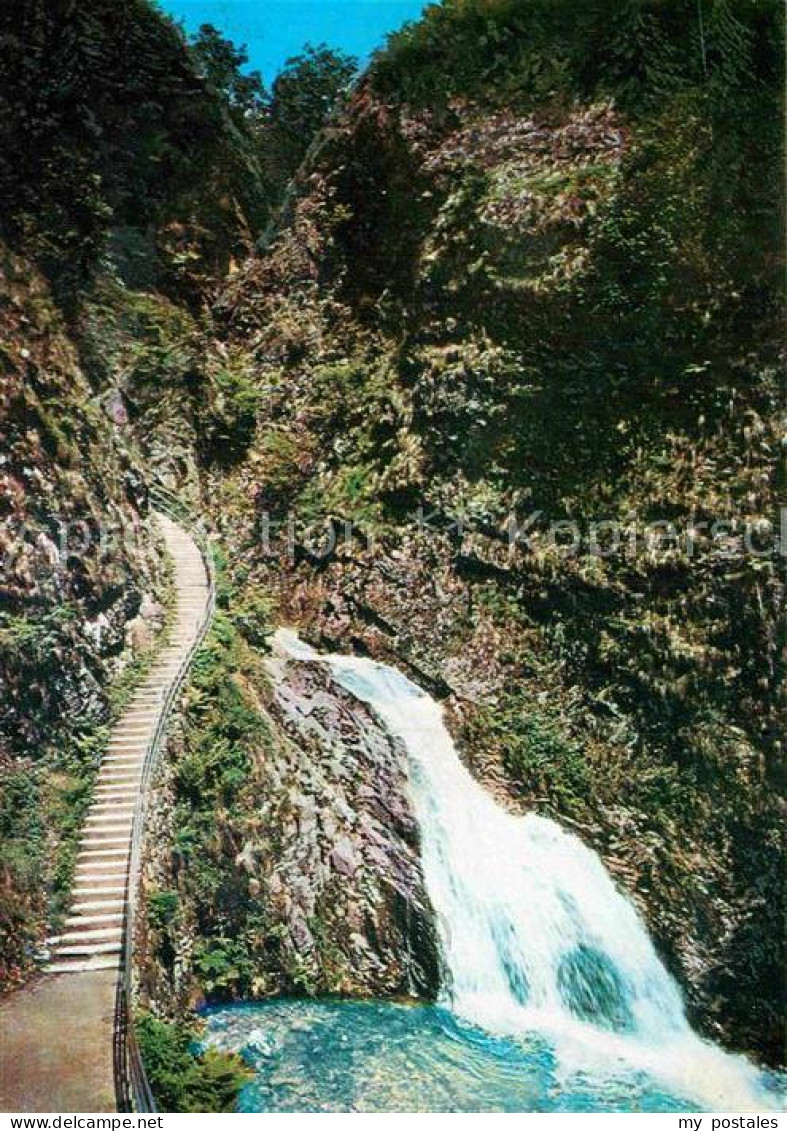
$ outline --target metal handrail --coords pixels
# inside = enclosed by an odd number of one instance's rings
[[[214,569],[207,538],[179,498],[162,485],[156,485],[149,490],[153,508],[188,530],[198,547],[205,563],[208,582],[208,598],[205,611],[192,644],[182,661],[163,701],[157,724],[146,750],[132,827],[130,866],[127,877],[121,975],[119,979],[116,1005],[114,1058],[117,1105],[119,1110],[146,1113],[157,1113],[156,1101],[148,1080],[135,1031],[133,977],[135,921],[150,780],[158,766],[167,733],[172,709],[189,671],[195,654],[204,641],[213,620],[216,602],[216,585]]]

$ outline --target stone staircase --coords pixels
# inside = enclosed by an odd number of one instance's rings
[[[128,877],[132,846],[132,827],[147,750],[172,686],[197,637],[208,606],[210,589],[203,559],[194,539],[164,515],[158,516],[168,550],[174,562],[174,580],[177,603],[175,620],[166,646],[113,729],[101,766],[79,845],[71,905],[61,934],[48,940],[49,958],[44,972],[60,974],[119,968],[122,953]]]

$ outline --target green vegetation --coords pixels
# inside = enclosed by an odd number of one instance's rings
[[[331,117],[344,103],[357,73],[358,63],[356,59],[324,45],[316,46],[306,45],[302,54],[288,59],[273,83],[266,117],[260,125],[259,140],[269,190],[275,199],[282,198],[289,182],[296,174],[311,144]]]
[[[270,756],[273,738],[258,697],[266,682],[260,656],[249,643],[262,647],[269,627],[270,605],[263,597],[237,598],[224,562],[218,558],[220,610],[206,642],[194,661],[184,717],[184,750],[175,767],[176,811],[174,825],[173,864],[180,883],[177,892],[157,892],[150,895],[149,917],[158,935],[158,952],[165,962],[182,926],[181,914],[184,903],[196,917],[198,933],[192,962],[200,985],[212,997],[232,997],[253,994],[258,969],[254,957],[264,943],[268,929],[263,909],[258,909],[250,895],[250,876],[235,866],[234,855],[256,825],[257,795],[254,772],[255,760]]]
[[[497,711],[490,718],[491,732],[501,744],[504,764],[513,780],[521,784],[527,795],[551,806],[556,813],[574,814],[578,809],[585,808],[589,784],[586,757],[581,745],[564,734],[557,720],[541,712],[523,710],[521,706],[513,711]]]
[[[3,910],[0,938],[0,989],[21,981],[34,966],[46,927],[56,930],[68,907],[82,826],[92,798],[94,780],[109,736],[111,723],[122,711],[166,640],[170,615],[149,652],[131,658],[95,706],[95,716],[69,720],[46,720],[46,699],[37,703],[38,726],[49,739],[36,747],[34,755],[17,758],[2,774],[0,797],[0,900]],[[74,634],[81,622],[79,606],[66,603],[38,617],[0,614],[0,664],[9,688],[24,687],[30,693],[54,684],[54,666],[73,646]]]
[[[245,454],[254,437],[258,414],[263,402],[263,394],[255,380],[246,357],[242,355],[215,367],[210,376],[211,388],[207,406],[202,414],[200,432],[206,459],[210,461],[226,464],[237,463]]]
[[[779,6],[772,0],[679,0],[666,4],[653,0],[598,0],[578,6],[567,0],[447,0],[429,7],[421,20],[390,36],[387,49],[378,55],[373,68],[375,79],[384,93],[428,108],[445,108],[453,98],[464,97],[522,107],[548,106],[556,100],[614,97],[626,111],[638,112],[661,105],[679,92],[701,86],[731,110],[740,95],[757,98],[763,50],[772,52],[778,43]],[[758,126],[771,127],[774,123],[758,119]]]
[[[355,74],[355,61],[320,46],[288,62],[268,96],[258,75],[245,73],[246,54],[206,24],[188,45],[179,29],[148,0],[131,0],[118,21],[113,0],[89,0],[62,22],[43,0],[5,7],[0,17],[0,146],[0,195],[5,202],[0,233],[42,267],[71,316],[78,312],[77,296],[103,268],[107,252],[120,276],[134,287],[156,287],[196,307],[202,294],[261,233],[314,133],[320,128]],[[78,60],[79,82],[73,82],[73,60]]]
[[[146,1012],[137,1017],[136,1030],[149,1081],[160,1111],[179,1113],[225,1113],[234,1111],[239,1090],[254,1076],[239,1056],[210,1049],[201,1052],[197,1051],[197,1033],[183,1025],[164,1023]]]
[[[4,233],[42,265],[65,299],[94,274],[112,228],[119,261],[124,261],[130,278],[159,280],[180,294],[191,295],[206,266],[220,271],[239,248],[235,203],[252,226],[266,214],[258,170],[240,151],[237,134],[228,130],[227,103],[202,81],[176,29],[144,0],[132,0],[122,21],[114,19],[115,5],[107,0],[91,0],[62,23],[45,3],[5,7],[2,16],[2,151],[13,158],[0,166],[0,192],[8,205],[3,214]],[[151,254],[141,233],[153,227],[155,246]],[[72,82],[72,60],[79,58],[79,83]],[[25,106],[24,117],[14,111]]]

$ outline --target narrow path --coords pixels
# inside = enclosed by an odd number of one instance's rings
[[[120,969],[133,818],[148,744],[157,726],[166,696],[199,632],[209,600],[209,585],[201,553],[192,538],[168,518],[160,516],[164,539],[175,566],[176,616],[169,642],[112,731],[81,838],[71,904],[62,934],[49,940],[50,959],[40,980],[0,1001],[0,1110],[8,1112],[106,1112],[115,1110],[113,1051],[115,997]]]

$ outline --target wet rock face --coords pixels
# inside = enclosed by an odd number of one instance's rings
[[[274,691],[272,713],[286,737],[279,758],[262,769],[265,826],[276,840],[275,851],[262,851],[246,845],[245,858],[259,884],[259,899],[267,906],[267,917],[280,923],[284,965],[291,970],[294,959],[300,970],[300,987],[323,993],[435,996],[440,980],[439,956],[431,908],[421,872],[417,825],[408,799],[406,753],[391,739],[367,708],[333,684],[326,670],[311,664],[271,660]],[[282,973],[280,989],[287,992],[289,975]]]

